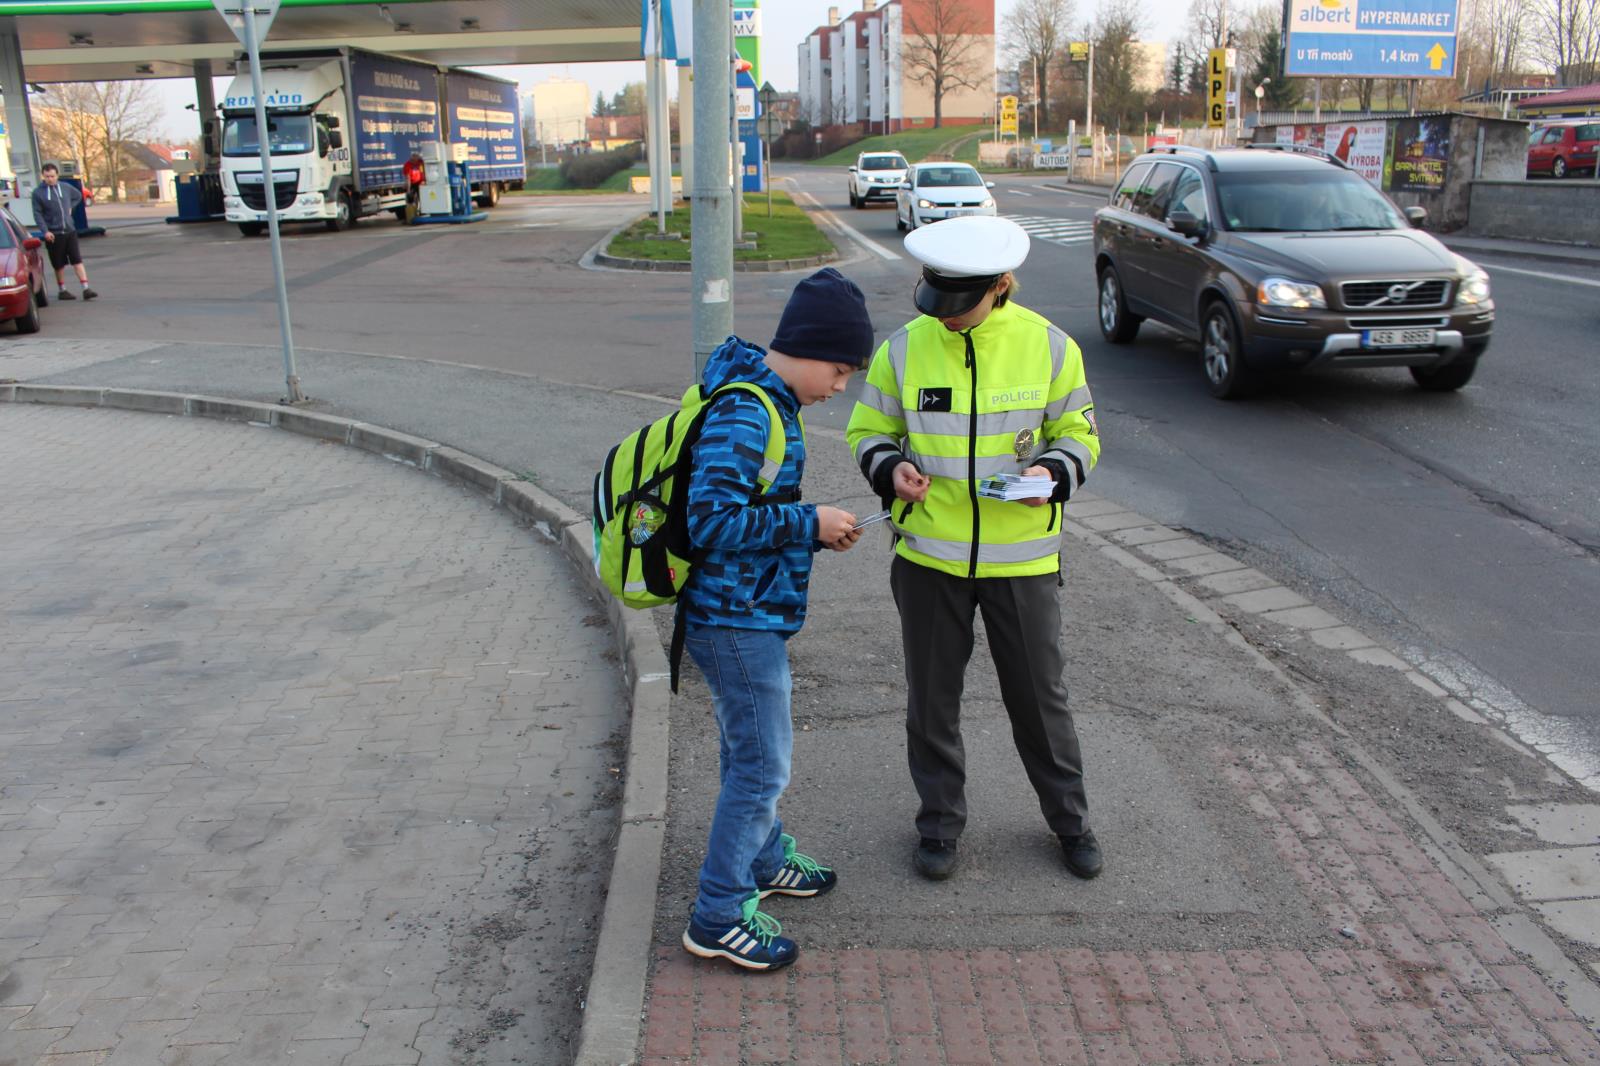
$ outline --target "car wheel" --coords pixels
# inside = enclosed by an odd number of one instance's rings
[[[255,237],[260,235],[265,229],[265,224],[260,222],[242,222],[237,225],[242,235],[246,237]]]
[[[1203,317],[1201,334],[1203,365],[1209,389],[1213,396],[1222,399],[1238,399],[1250,393],[1253,382],[1243,362],[1241,340],[1235,319],[1226,304],[1216,301],[1209,305]]]
[[[1559,179],[1566,178],[1568,170],[1566,161],[1562,158],[1558,156],[1552,161],[1551,172],[1553,177]]]
[[[49,306],[49,302],[46,291],[47,287],[43,279],[42,275],[40,275],[40,285],[39,289],[35,295],[36,302],[38,307],[43,308]]]
[[[1115,268],[1108,265],[1100,272],[1099,287],[1099,318],[1102,334],[1109,341],[1120,344],[1132,341],[1137,333],[1141,320],[1127,310],[1120,283],[1120,278]]]
[[[896,208],[896,222],[897,230],[902,233],[906,232],[909,229],[907,223],[900,214],[898,207]]]
[[[38,332],[40,328],[40,320],[38,312],[38,305],[34,294],[30,288],[28,295],[28,301],[26,311],[15,320],[17,334],[30,334]]]
[[[1410,372],[1417,385],[1424,391],[1441,392],[1457,390],[1467,384],[1475,373],[1477,357],[1463,357],[1438,368],[1414,367],[1410,368]]]

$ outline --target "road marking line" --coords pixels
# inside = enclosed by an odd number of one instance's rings
[[[886,260],[900,260],[901,256],[872,240],[838,218],[813,195],[792,185],[792,195],[802,197],[815,211],[841,230],[849,238]]]
[[[1585,279],[1548,272],[1512,267],[1489,262],[1479,259],[1473,259],[1476,264],[1492,270],[1496,270],[1592,287],[1600,288],[1600,280]]]
[[[1007,189],[1006,192],[1013,195],[1027,197],[1031,197],[1035,194],[1018,189]]]
[[[1032,187],[1046,191],[1089,197],[1097,201],[1104,201],[1109,195],[1110,189],[1108,188],[1105,194],[1083,192],[1079,190],[1054,187],[1040,184],[1036,184]]]

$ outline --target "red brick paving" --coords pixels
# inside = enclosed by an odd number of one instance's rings
[[[1221,769],[1314,906],[1359,934],[1346,947],[1305,951],[1292,947],[1193,952],[1073,949],[881,950],[806,951],[797,965],[780,975],[747,974],[692,958],[675,946],[660,948],[653,969],[642,1058],[650,1066],[760,1062],[913,1064],[927,1066],[1267,1063],[1314,1066],[1355,1063],[1600,1066],[1600,1042],[1458,891],[1325,748],[1307,743],[1296,758],[1220,751]]]

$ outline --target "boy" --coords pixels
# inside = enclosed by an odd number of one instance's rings
[[[857,286],[833,269],[823,269],[800,283],[791,295],[768,351],[731,336],[709,359],[702,378],[708,390],[736,380],[756,382],[769,394],[782,419],[786,445],[783,463],[764,497],[756,497],[770,419],[758,396],[732,389],[712,402],[692,454],[686,521],[698,564],[679,597],[685,629],[684,646],[708,682],[720,731],[721,782],[696,901],[682,941],[689,952],[759,971],[780,969],[794,962],[799,949],[758,906],[759,900],[773,893],[805,897],[826,893],[837,883],[833,871],[798,853],[777,817],[777,802],[789,779],[792,732],[787,641],[803,624],[813,551],[822,546],[844,552],[859,539],[853,515],[839,508],[798,502],[806,452],[798,409],[838,394],[871,354],[873,334],[863,295]]]

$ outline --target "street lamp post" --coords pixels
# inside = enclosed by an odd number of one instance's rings
[[[1262,102],[1265,92],[1265,86],[1270,83],[1272,79],[1266,76],[1254,89],[1257,106],[1257,128],[1259,129],[1261,122],[1260,116],[1261,112]]]
[[[761,124],[759,128],[764,152],[764,165],[763,176],[767,194],[767,217],[772,218],[772,182],[770,144],[772,129],[772,105],[776,95],[776,91],[769,82],[764,82],[759,91],[759,96],[761,107]]]

